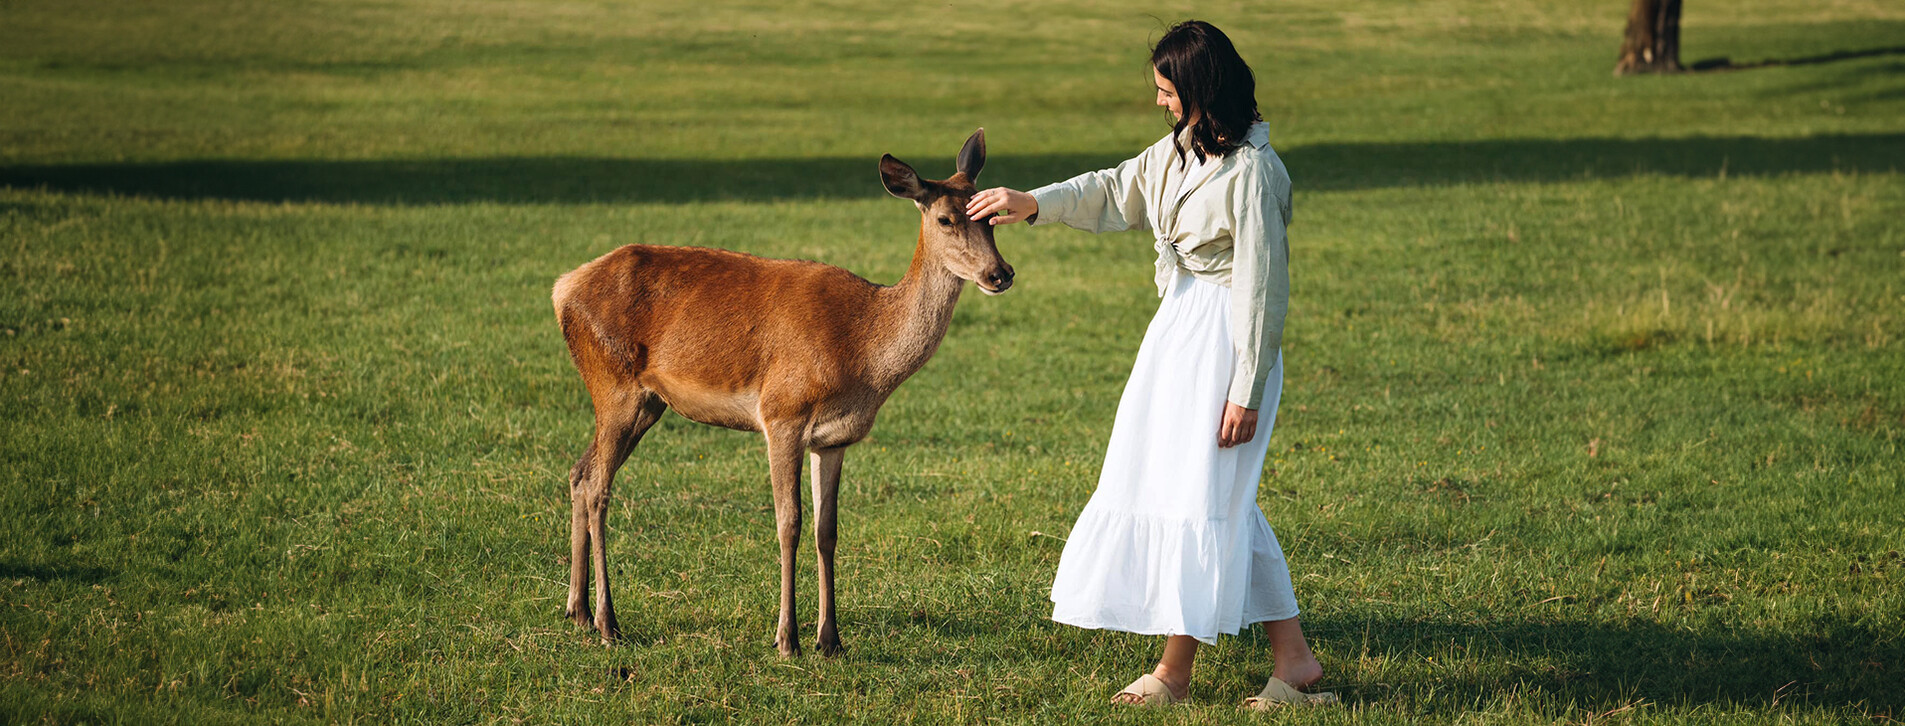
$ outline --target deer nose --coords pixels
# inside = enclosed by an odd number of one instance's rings
[[[986,282],[993,290],[1001,292],[1007,289],[1012,285],[1014,277],[1014,273],[1009,267],[1002,269],[992,271],[986,275]]]

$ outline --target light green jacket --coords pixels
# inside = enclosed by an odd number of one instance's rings
[[[1287,225],[1291,217],[1291,183],[1285,167],[1268,143],[1268,125],[1260,121],[1251,127],[1245,143],[1220,159],[1211,159],[1182,179],[1173,198],[1165,198],[1172,176],[1186,173],[1177,158],[1171,134],[1114,168],[1091,172],[1030,191],[1040,210],[1029,222],[1036,225],[1058,222],[1094,233],[1142,228],[1152,231],[1158,256],[1155,277],[1161,297],[1179,267],[1198,278],[1231,287],[1231,338],[1237,357],[1226,399],[1248,409],[1259,409],[1269,374],[1278,360],[1289,298]]]

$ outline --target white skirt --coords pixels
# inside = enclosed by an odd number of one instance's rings
[[[1282,549],[1255,499],[1281,392],[1282,360],[1276,360],[1262,403],[1254,439],[1231,449],[1218,448],[1217,439],[1235,357],[1229,333],[1230,289],[1195,278],[1180,270],[1146,333],[1118,409],[1097,488],[1068,536],[1052,587],[1053,621],[1082,627],[1159,635],[1188,635],[1210,644],[1218,634],[1235,634],[1248,624],[1296,617],[1298,609]]]

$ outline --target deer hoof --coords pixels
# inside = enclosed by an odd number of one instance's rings
[[[586,629],[595,629],[595,625],[593,617],[586,607],[580,608],[569,608],[565,613],[565,617],[570,620],[577,626]]]
[[[622,635],[618,624],[612,618],[597,624],[597,628],[601,634],[603,645],[612,645],[621,639]]]
[[[798,640],[791,638],[777,638],[775,642],[778,651],[781,657],[786,658],[800,657],[801,651]]]
[[[835,657],[844,654],[844,648],[837,637],[830,639],[824,638],[816,640],[816,651],[826,657]]]

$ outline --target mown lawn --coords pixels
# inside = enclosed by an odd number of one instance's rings
[[[1654,78],[1611,77],[1625,2],[957,3],[702,3],[184,0],[164,3],[0,1],[0,722],[762,722],[1885,723],[1905,718],[1905,123],[1905,7],[1885,0],[1689,2],[1682,59],[1801,60],[1788,66]],[[876,159],[889,151],[940,177],[973,127],[988,128],[987,182],[1025,188],[1122,160],[1165,132],[1143,60],[1165,21],[1196,15],[1226,27],[1258,71],[1262,107],[1297,185],[1287,383],[1260,499],[1292,560],[1307,629],[1345,709],[1253,715],[1234,708],[1270,673],[1268,644],[1253,633],[1205,649],[1189,709],[1153,714],[1109,712],[1106,696],[1150,665],[1157,639],[1054,626],[1045,598],[1062,539],[1091,491],[1117,397],[1154,302],[1148,237],[1012,227],[998,235],[1019,282],[1006,297],[966,296],[938,356],[890,401],[871,437],[847,455],[840,554],[844,657],[780,660],[769,643],[778,588],[765,463],[758,438],[666,418],[619,476],[610,539],[625,645],[607,649],[563,619],[568,469],[589,438],[589,406],[557,333],[546,295],[555,276],[624,242],[695,244],[826,261],[886,283],[906,270],[918,215],[878,189]],[[812,639],[812,556],[804,554],[801,605]]]

